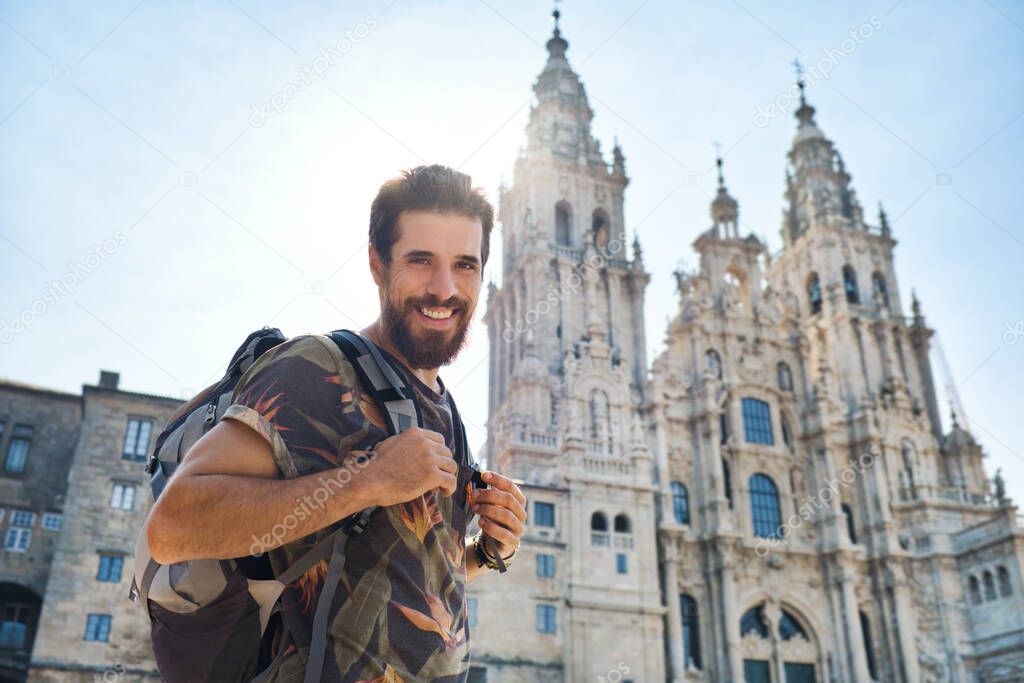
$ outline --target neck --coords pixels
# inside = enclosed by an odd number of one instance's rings
[[[405,365],[407,369],[427,386],[437,393],[441,393],[441,388],[437,382],[438,368],[412,368],[407,358],[396,349],[382,332],[379,318],[368,326],[362,329],[360,333],[388,352]]]

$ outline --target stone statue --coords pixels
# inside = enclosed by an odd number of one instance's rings
[[[994,493],[996,501],[999,505],[1003,505],[1007,503],[1005,482],[1001,474],[1001,468],[997,468],[993,481],[994,489]]]

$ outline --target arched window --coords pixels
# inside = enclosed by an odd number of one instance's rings
[[[783,609],[781,615],[778,628],[779,636],[782,640],[789,640],[797,636],[803,637],[806,640],[810,641],[803,627],[794,615]]]
[[[996,593],[994,579],[992,573],[987,570],[983,572],[983,580],[984,598],[986,602],[988,601],[995,600],[997,596]]]
[[[981,604],[982,601],[979,581],[976,576],[971,575],[969,578],[969,591],[971,604],[976,605]]]
[[[690,519],[688,501],[688,493],[686,487],[683,483],[674,480],[671,484],[672,502],[675,521],[680,524],[690,524]]]
[[[859,291],[856,273],[850,265],[845,265],[842,270],[845,295],[848,302],[856,304],[860,303]]]
[[[816,273],[812,273],[808,280],[807,287],[811,315],[821,312],[822,307],[822,297],[820,279]]]
[[[614,519],[614,531],[617,533],[631,533],[631,523],[628,516],[624,514],[618,514]]]
[[[870,625],[868,617],[862,610],[859,615],[869,675],[872,680],[878,680],[877,668],[874,653],[873,643],[871,635]]]
[[[571,233],[572,211],[570,205],[564,200],[557,203],[555,209],[555,232],[556,242],[558,245],[569,246],[571,243]]]
[[[1003,566],[997,566],[997,576],[1000,594],[1003,598],[1012,595],[1012,587],[1008,570]]]
[[[760,605],[747,610],[741,617],[740,624],[741,638],[748,633],[752,633],[762,639],[767,639],[769,636],[767,621],[764,614],[764,605]]]
[[[606,532],[608,529],[607,517],[603,513],[598,511],[593,513],[591,517],[591,531],[599,531]]]
[[[683,594],[679,596],[683,635],[684,668],[692,667],[699,670],[702,668],[700,647],[699,624],[699,614],[696,601],[690,595]]]
[[[779,362],[777,365],[777,381],[779,390],[784,391],[792,391],[793,387],[792,374],[790,368],[786,362]]]
[[[705,354],[705,358],[706,366],[713,376],[720,380],[722,379],[723,375],[722,364],[721,357],[717,351],[713,349],[709,349]]]
[[[885,278],[881,273],[876,271],[872,276],[872,284],[874,297],[875,301],[882,305],[887,311],[890,307],[889,300]]]
[[[848,536],[851,543],[856,544],[857,540],[852,509],[848,504],[843,503],[841,506],[842,511],[845,516]]]
[[[610,228],[610,222],[606,213],[601,209],[596,209],[592,216],[592,227],[597,247],[603,250],[607,246]]]
[[[743,419],[745,440],[749,443],[770,445],[774,443],[771,420],[771,415],[768,403],[754,398],[741,398],[741,411]]]
[[[756,536],[767,538],[778,538],[781,519],[778,490],[771,478],[764,474],[758,473],[752,476],[749,481],[751,510],[754,532]]]

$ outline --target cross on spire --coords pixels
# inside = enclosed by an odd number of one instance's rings
[[[724,186],[723,171],[723,161],[721,155],[721,150],[722,146],[720,142],[715,141],[712,143],[716,153],[716,163],[718,171],[718,178],[719,186]]]

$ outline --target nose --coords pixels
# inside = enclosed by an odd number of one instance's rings
[[[428,284],[427,293],[441,302],[445,302],[452,298],[457,296],[458,293],[453,276],[447,265],[442,265],[435,269]]]

